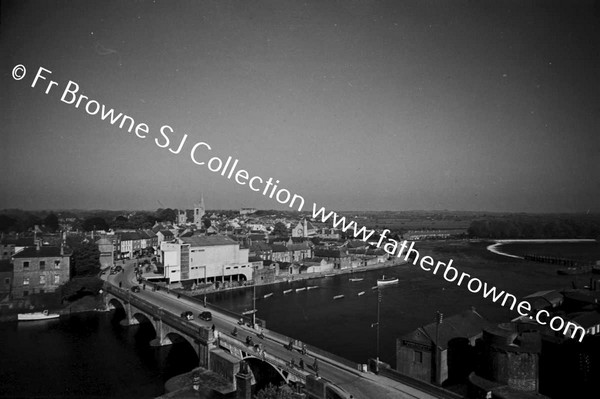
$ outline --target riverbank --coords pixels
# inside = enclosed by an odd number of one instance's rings
[[[228,382],[218,374],[203,368],[199,367],[190,371],[173,377],[167,380],[165,384],[165,393],[156,399],[191,398],[201,399],[214,397],[214,391],[222,395],[226,395],[234,391],[233,384]],[[194,377],[196,377],[196,382],[198,389],[194,389]]]
[[[61,308],[57,308],[50,306],[46,307],[22,308],[15,308],[4,310],[0,316],[0,322],[5,322],[18,321],[18,313],[27,313],[45,310],[47,309],[51,313],[58,313],[60,316],[88,312],[104,311],[104,303],[101,295],[94,296],[85,296]]]
[[[488,245],[487,250],[498,255],[514,258],[520,259],[524,259],[523,257],[505,252],[499,249],[501,246],[506,244],[523,243],[537,243],[541,244],[548,243],[578,243],[593,242],[597,242],[597,240],[591,239],[504,239],[500,240],[494,240],[494,244]]]
[[[256,287],[273,285],[285,282],[303,281],[304,280],[324,278],[340,275],[358,273],[390,268],[396,266],[407,264],[408,262],[402,259],[395,258],[391,260],[373,265],[356,267],[352,268],[338,269],[326,272],[315,273],[295,274],[294,275],[286,274],[278,276],[272,281],[256,284]],[[207,294],[222,293],[252,287],[252,284],[245,283],[235,286],[229,286],[218,288],[211,287],[203,289],[189,290],[179,289],[171,287],[170,288],[190,296],[209,295]]]

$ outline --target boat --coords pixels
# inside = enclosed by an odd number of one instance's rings
[[[48,310],[45,310],[41,312],[23,313],[19,313],[18,316],[18,320],[21,321],[34,321],[41,320],[54,319],[60,317],[60,315],[56,313],[49,313]]]
[[[334,274],[326,274],[323,276],[328,277],[333,277],[336,275]]]
[[[365,294],[365,291],[362,291],[358,293],[358,296],[361,296]]]
[[[267,298],[273,295],[272,291],[271,293],[266,294],[262,297],[266,299]]]
[[[375,286],[371,287],[372,290],[374,290],[378,289],[378,286]]]
[[[380,286],[394,284],[398,283],[399,279],[396,277],[392,277],[386,278],[384,275],[382,278],[377,280],[377,285]]]
[[[297,292],[306,290],[307,287],[303,287],[301,288],[297,288],[295,291]]]
[[[319,286],[311,286],[307,287],[307,291],[308,290],[319,288]]]
[[[363,280],[363,278],[350,278],[349,281],[354,282],[358,282]]]
[[[288,290],[284,290],[283,293],[286,294],[287,294],[293,291],[292,289],[286,289]]]
[[[337,295],[333,297],[334,301],[336,299],[338,299],[344,298],[344,295]]]
[[[250,315],[255,313],[258,311],[255,309],[251,309],[253,310],[250,310],[242,312],[242,315]]]

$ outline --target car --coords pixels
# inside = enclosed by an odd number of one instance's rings
[[[140,287],[136,285],[136,286],[131,287],[131,291],[135,293],[139,293],[140,291]]]
[[[210,321],[212,320],[212,316],[211,312],[207,311],[202,311],[204,312],[199,313],[198,317],[202,320],[206,321]]]
[[[186,319],[189,320],[193,320],[194,318],[193,313],[190,311],[185,311],[181,313],[181,317]]]

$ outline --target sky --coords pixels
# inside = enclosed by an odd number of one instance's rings
[[[311,211],[313,202],[332,210],[457,210],[529,212],[600,212],[600,4],[591,0],[488,1],[366,0],[332,1],[87,1],[5,1],[1,2],[0,47],[0,208],[43,209],[124,209],[191,208],[203,195],[207,209],[290,209],[275,200],[193,162],[191,149],[202,142],[195,153],[197,162],[232,157],[251,176],[281,181],[277,186],[305,199],[304,211]],[[148,125],[148,133],[135,134],[94,114],[95,103]],[[69,103],[68,81],[75,82],[84,96],[78,108]],[[32,86],[40,66],[48,71]],[[167,124],[168,147],[159,129]],[[178,155],[173,152],[186,134],[186,140]],[[45,93],[50,80],[57,82]]]

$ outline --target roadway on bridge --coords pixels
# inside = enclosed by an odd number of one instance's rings
[[[265,339],[258,338],[257,331],[245,326],[238,325],[237,320],[229,316],[222,314],[211,309],[212,321],[203,321],[198,318],[199,313],[206,310],[202,305],[189,300],[184,297],[178,298],[176,293],[170,292],[163,288],[158,291],[154,291],[148,286],[135,295],[178,316],[183,312],[189,310],[194,313],[194,320],[188,322],[193,325],[210,327],[214,326],[219,335],[224,334],[230,339],[234,339],[245,345],[246,336],[251,336],[254,343],[260,343],[266,352],[289,363],[293,359],[297,366],[301,358],[305,364],[304,371],[315,374],[311,367],[317,358],[319,376],[331,382],[355,398],[373,399],[394,398],[404,399],[412,398],[435,399],[435,397],[399,382],[368,372],[362,372],[351,368],[334,360],[310,353],[303,355],[297,351],[291,351],[282,346],[288,342],[282,342],[268,331],[264,330]],[[125,263],[123,272],[112,275],[102,276],[109,282],[126,290],[137,284],[134,273],[136,261],[130,260]],[[235,327],[238,331],[237,337],[230,334]],[[247,352],[253,352],[250,347]]]

